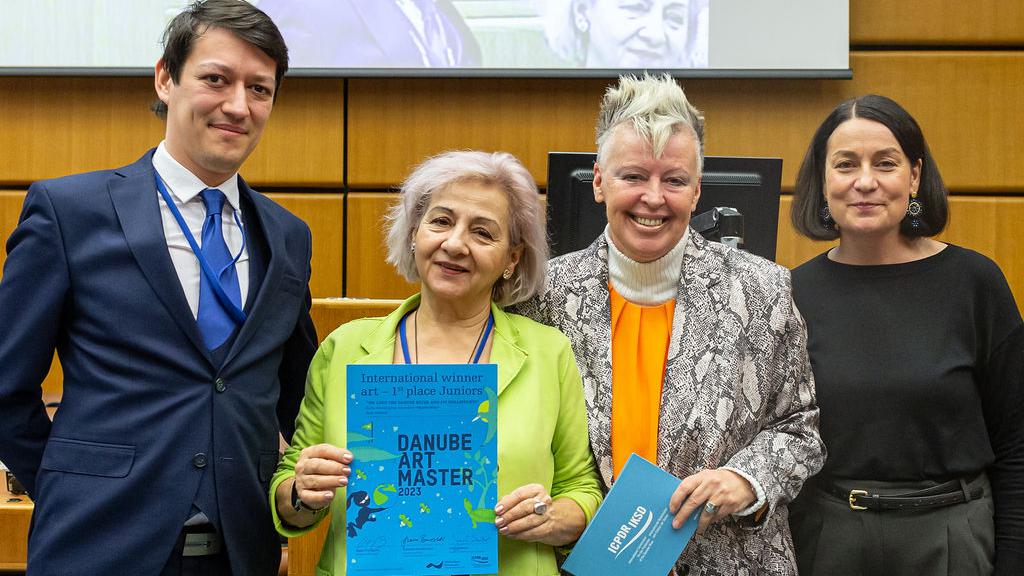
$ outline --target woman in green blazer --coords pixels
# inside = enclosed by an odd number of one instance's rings
[[[309,369],[306,391],[293,439],[271,483],[270,494],[276,527],[283,535],[298,536],[328,516],[331,524],[318,567],[318,574],[345,575],[346,484],[354,461],[346,446],[346,368],[349,364],[428,363],[464,363],[476,356],[498,366],[498,500],[495,523],[499,532],[499,564],[501,576],[558,575],[554,548],[575,542],[598,507],[602,492],[587,440],[587,424],[580,377],[568,339],[556,330],[501,309],[532,296],[544,278],[547,254],[542,215],[532,177],[516,159],[505,153],[453,152],[434,157],[418,167],[404,184],[399,203],[390,211],[388,227],[389,260],[409,281],[421,280],[422,289],[387,317],[357,320],[340,327],[323,342]],[[404,321],[406,328],[405,351],[397,328]]]

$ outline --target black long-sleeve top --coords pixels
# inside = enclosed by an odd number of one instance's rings
[[[974,251],[951,245],[934,256],[903,264],[864,266],[839,264],[823,254],[792,271],[794,299],[807,324],[809,353],[816,382],[821,434],[829,455],[821,474],[829,478],[889,481],[946,480],[987,471],[994,491],[996,539],[996,574],[1024,574],[1024,323],[1005,278],[995,263]]]

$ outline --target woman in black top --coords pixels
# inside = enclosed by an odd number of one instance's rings
[[[946,190],[916,121],[893,100],[873,94],[841,103],[817,130],[799,172],[791,217],[799,232],[816,239],[839,239],[838,246],[793,270],[793,296],[807,323],[809,348],[821,413],[821,432],[829,457],[820,475],[808,482],[790,509],[792,531],[801,575],[843,575],[1024,574],[1024,326],[1005,278],[993,261],[975,252],[932,239],[946,224]]]

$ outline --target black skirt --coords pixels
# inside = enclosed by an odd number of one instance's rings
[[[990,575],[994,568],[994,506],[988,478],[983,473],[971,486],[982,486],[981,497],[954,505],[918,510],[853,510],[848,501],[828,492],[824,480],[811,478],[789,508],[791,529],[800,576],[905,576]],[[936,484],[927,482],[905,483],[846,481],[841,483],[879,494],[898,494],[931,487]]]

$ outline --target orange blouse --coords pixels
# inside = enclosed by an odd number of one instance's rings
[[[611,300],[612,362],[612,403],[611,438],[614,473],[616,478],[632,452],[654,463],[657,459],[659,415],[661,395],[675,304],[674,299],[657,306],[642,306],[627,301],[609,284]]]

